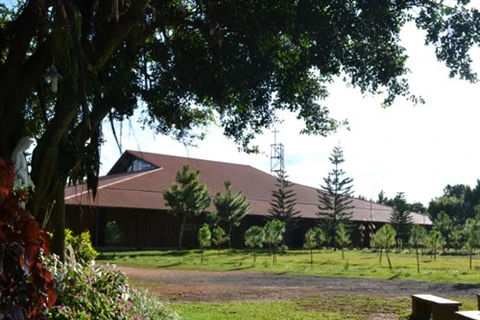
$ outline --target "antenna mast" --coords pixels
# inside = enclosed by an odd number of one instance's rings
[[[279,133],[279,132],[275,127],[273,131],[274,135],[274,142],[271,146],[271,153],[270,157],[271,163],[271,174],[280,172],[278,171],[284,172],[284,148],[283,144],[279,143],[277,143],[276,138],[277,133]]]

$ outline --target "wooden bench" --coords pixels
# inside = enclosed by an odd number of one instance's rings
[[[459,311],[455,313],[456,315],[456,320],[480,320],[480,311],[476,310],[474,311]]]
[[[427,319],[436,320],[451,320],[455,319],[455,312],[457,312],[462,304],[459,302],[451,300],[428,294],[416,294],[412,296],[412,319],[419,320]]]

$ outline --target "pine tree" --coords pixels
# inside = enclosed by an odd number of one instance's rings
[[[342,259],[344,259],[344,251],[345,247],[349,246],[351,243],[350,235],[343,224],[344,223],[340,223],[338,226],[336,234],[336,241],[341,248],[342,252]]]
[[[184,165],[181,171],[177,171],[175,180],[170,189],[165,190],[163,194],[167,206],[172,207],[168,212],[174,215],[181,217],[181,222],[180,226],[178,244],[180,249],[182,246],[183,234],[186,221],[188,217],[198,216],[203,213],[206,208],[210,205],[210,191],[206,185],[201,185],[199,179],[200,171],[190,171],[190,165]]]
[[[218,191],[213,201],[217,211],[217,215],[220,222],[226,222],[228,229],[228,234],[229,248],[233,247],[232,246],[232,233],[233,227],[239,226],[241,221],[250,211],[251,206],[243,192],[241,191],[234,195],[231,186],[231,181],[225,181],[226,192],[224,195]]]
[[[296,194],[292,188],[293,184],[289,181],[285,171],[283,170],[279,170],[277,176],[277,180],[274,191],[272,189],[272,200],[270,203],[271,208],[267,211],[270,213],[272,219],[276,219],[285,223],[286,235],[284,238],[284,242],[292,239],[289,236],[290,232],[296,228],[296,225],[299,218],[300,211],[295,210],[296,200]]]
[[[392,215],[389,220],[391,224],[397,233],[397,240],[398,244],[402,245],[408,242],[410,235],[411,228],[413,223],[413,219],[410,213],[410,207],[406,200],[403,192],[399,192],[392,201],[393,207]]]
[[[327,233],[328,238],[331,239],[335,251],[337,247],[336,238],[337,227],[339,223],[343,223],[348,228],[353,213],[352,210],[353,206],[351,206],[352,201],[351,197],[353,193],[353,178],[344,178],[345,172],[338,166],[344,162],[343,151],[341,147],[335,146],[329,159],[334,166],[334,169],[328,173],[328,177],[324,178],[324,185],[320,185],[323,190],[317,190],[320,204],[318,206],[319,211],[317,214],[319,217],[321,222]]]

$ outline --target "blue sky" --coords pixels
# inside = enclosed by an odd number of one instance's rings
[[[322,103],[330,108],[332,116],[341,119],[348,118],[351,131],[342,129],[326,138],[298,135],[303,125],[290,114],[281,114],[285,122],[278,127],[277,141],[285,144],[285,169],[293,182],[318,187],[332,167],[328,159],[333,147],[338,144],[342,146],[346,160],[343,167],[349,177],[353,177],[355,194],[375,198],[382,189],[391,198],[398,192],[404,192],[409,201],[418,201],[427,205],[431,199],[440,195],[447,184],[467,184],[474,186],[480,176],[479,115],[477,103],[480,85],[449,78],[447,68],[435,59],[434,48],[424,46],[423,33],[410,24],[402,32],[402,40],[409,56],[408,65],[411,70],[409,80],[413,92],[424,97],[427,104],[415,106],[401,98],[391,108],[381,109],[381,97],[363,96],[358,90],[347,87],[343,82],[338,81],[329,86],[331,96]],[[246,164],[270,173],[270,146],[273,142],[273,133],[268,129],[254,141],[260,146],[262,153],[258,155],[248,155],[238,152],[233,142],[224,138],[219,128],[211,126],[208,130],[207,140],[199,143],[199,148],[189,148],[169,138],[157,136],[152,132],[140,130],[135,118],[129,123],[123,123],[122,148],[197,158]],[[102,173],[105,174],[119,157],[119,151],[108,129],[106,135],[107,142],[102,149]],[[480,57],[477,49],[472,57]],[[476,62],[473,67],[478,70]]]

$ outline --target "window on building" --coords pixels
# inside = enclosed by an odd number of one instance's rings
[[[142,160],[137,158],[138,159],[134,159],[129,167],[128,166],[127,172],[132,172],[143,171],[152,170],[156,168],[156,167],[151,164],[146,162]]]

